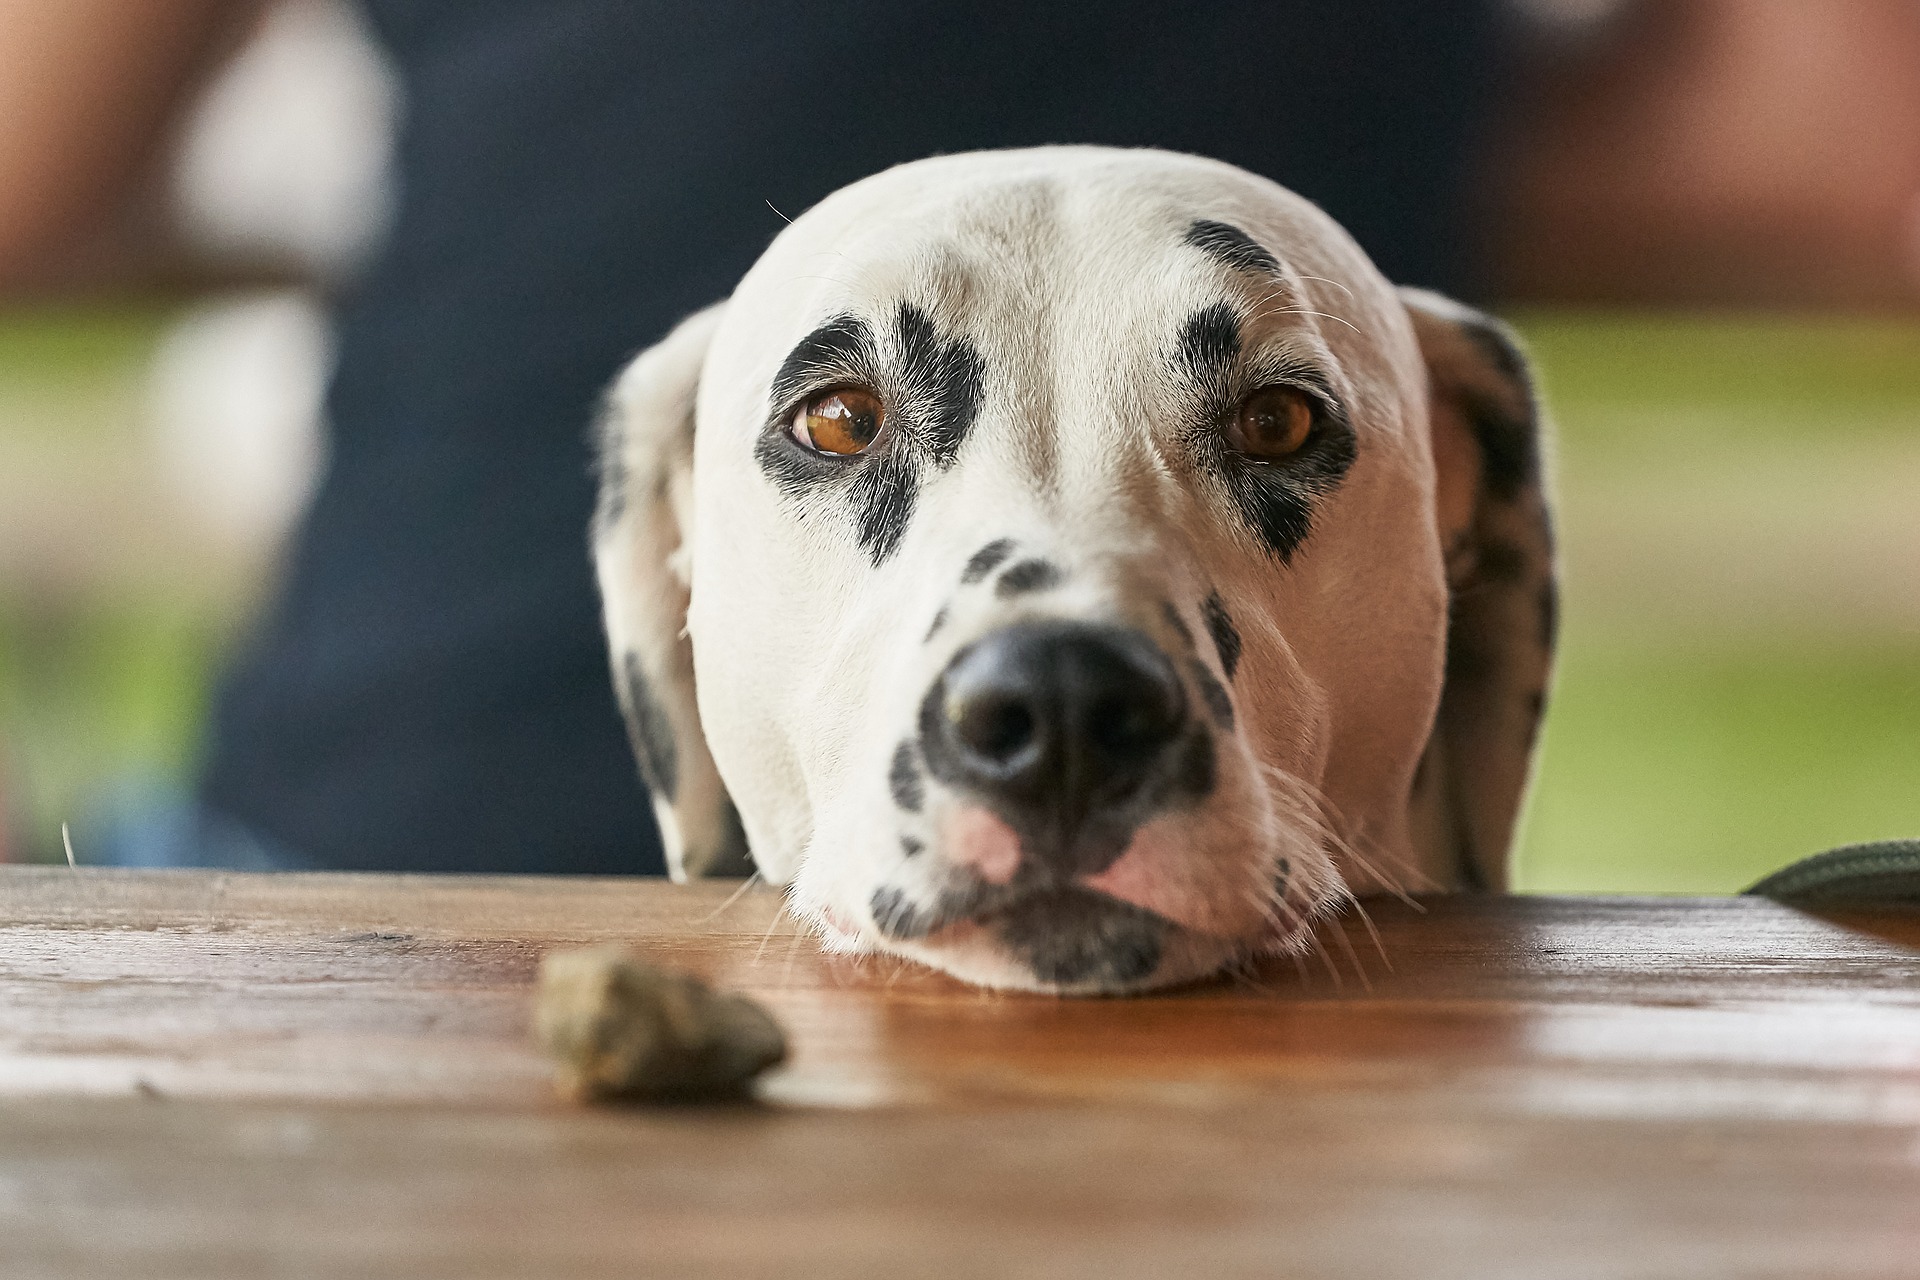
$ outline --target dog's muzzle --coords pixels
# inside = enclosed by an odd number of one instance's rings
[[[1136,825],[1166,799],[1170,786],[1193,772],[1194,742],[1186,692],[1170,660],[1146,635],[1120,627],[1065,621],[1016,624],[993,632],[958,652],[924,699],[919,720],[924,755],[932,775],[992,811],[1020,837],[1019,880],[1032,884],[1065,884],[1103,871],[1124,851]],[[1211,742],[1201,733],[1207,773],[1211,772]]]

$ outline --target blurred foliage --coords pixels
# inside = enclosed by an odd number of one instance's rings
[[[1847,503],[1863,459],[1910,455],[1920,441],[1920,326],[1892,320],[1554,315],[1520,315],[1560,429],[1559,475],[1571,577],[1561,667],[1517,878],[1531,891],[1720,892],[1736,889],[1786,861],[1841,842],[1920,833],[1920,634],[1913,611],[1794,602],[1805,579],[1766,561],[1750,566],[1771,612],[1713,612],[1681,578],[1663,590],[1623,591],[1600,580],[1634,582],[1661,566],[1639,546],[1604,536],[1608,513],[1633,524],[1651,502],[1676,529],[1727,540],[1724,522],[1750,507],[1795,521]],[[60,820],[83,819],[127,779],[182,783],[190,773],[207,689],[246,583],[225,604],[157,581],[130,592],[0,580],[0,767],[34,857],[57,858]],[[165,319],[160,310],[64,307],[0,314],[0,465],[11,440],[63,438],[78,450],[145,448],[129,395]],[[1920,549],[1920,513],[1906,527]]]
[[[1516,875],[1520,887],[1537,892],[1708,893],[1738,890],[1779,866],[1840,843],[1920,834],[1920,642],[1874,641],[1783,645],[1744,641],[1705,648],[1595,643],[1575,637],[1563,657]]]

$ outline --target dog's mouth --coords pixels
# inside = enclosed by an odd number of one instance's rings
[[[1160,965],[1168,934],[1179,927],[1158,914],[1090,890],[1068,887],[1028,892],[972,918],[974,923],[989,931],[1043,983],[1065,987],[1122,988],[1148,979]]]
[[[1335,896],[1275,911],[1271,930],[1248,936],[1229,936],[1195,928],[1156,911],[1085,886],[1053,884],[976,885],[948,890],[930,903],[915,903],[896,887],[876,890],[869,905],[879,933],[905,953],[953,970],[959,957],[983,947],[1030,974],[1033,985],[1065,993],[1116,993],[1204,976],[1237,956],[1292,953],[1302,949]]]
[[[1157,912],[1079,885],[979,886],[945,895],[933,906],[914,905],[897,889],[882,889],[873,896],[872,913],[880,932],[892,942],[939,948],[991,940],[1001,955],[1025,968],[1041,986],[1066,990],[1121,991],[1148,983],[1172,954],[1192,949],[1193,945],[1231,946],[1231,940],[1202,935]]]

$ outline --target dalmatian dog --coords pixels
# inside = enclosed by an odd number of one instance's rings
[[[1391,287],[1342,229],[1305,199],[1227,164],[1155,151],[1074,147],[955,155],[904,165],[842,189],[787,226],[727,300],[688,319],[619,375],[602,421],[602,494],[591,534],[616,684],[676,878],[759,871],[834,951],[895,953],[988,986],[1083,994],[1145,990],[1309,945],[1316,922],[1368,892],[1500,889],[1551,669],[1557,591],[1535,403],[1523,354],[1500,324],[1437,295]]]

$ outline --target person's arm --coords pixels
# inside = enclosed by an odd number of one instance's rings
[[[0,286],[36,272],[43,259],[83,240],[128,199],[194,88],[245,31],[259,5],[249,0],[0,0]]]

